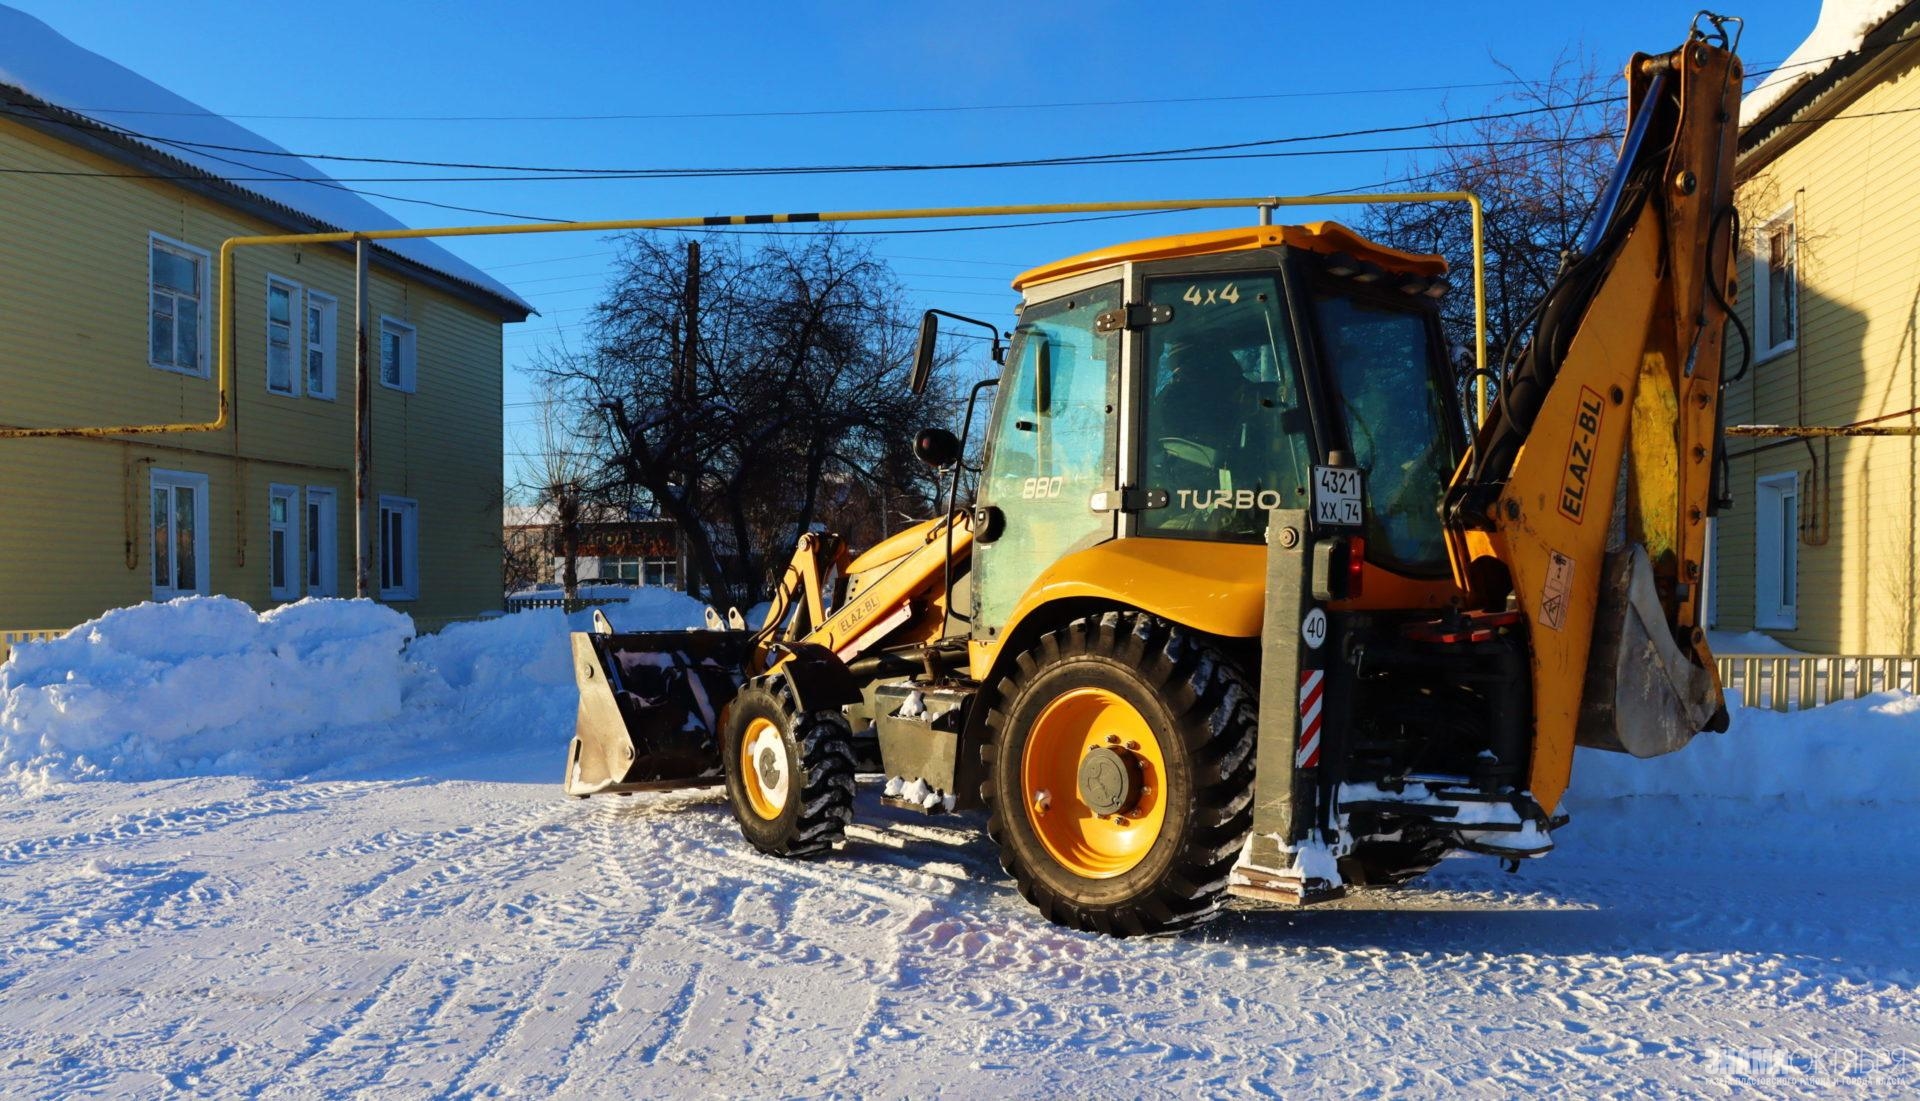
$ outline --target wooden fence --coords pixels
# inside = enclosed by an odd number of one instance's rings
[[[9,654],[13,644],[26,641],[58,638],[68,631],[65,627],[55,629],[10,629],[0,630],[0,662],[4,662]]]
[[[1745,706],[1781,711],[1805,709],[1880,692],[1896,690],[1920,691],[1920,655],[1744,654],[1716,654],[1719,674],[1724,689],[1738,690]]]

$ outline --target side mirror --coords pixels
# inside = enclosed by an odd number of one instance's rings
[[[908,388],[912,394],[919,395],[925,391],[933,365],[938,335],[938,319],[936,310],[929,310],[924,313],[920,323]]]
[[[949,467],[961,458],[961,445],[959,439],[950,431],[943,428],[931,427],[919,431],[913,446],[915,456],[921,461],[937,469]]]

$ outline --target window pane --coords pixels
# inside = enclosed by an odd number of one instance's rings
[[[269,320],[275,323],[290,324],[292,319],[292,295],[290,289],[280,286],[269,286]]]
[[[306,336],[309,341],[316,344],[320,341],[323,328],[323,309],[318,306],[309,306],[306,312],[307,320]]]
[[[307,380],[307,387],[310,392],[319,393],[324,393],[326,389],[324,382],[324,354],[317,349],[310,348],[307,354],[308,367]]]
[[[393,567],[393,586],[402,589],[406,584],[405,571],[404,510],[395,509],[391,514],[391,542],[394,549],[392,557]]]
[[[1772,232],[1769,237],[1769,257],[1767,283],[1768,346],[1778,346],[1794,339],[1795,322],[1795,277],[1793,261],[1793,235],[1790,227],[1783,227]]]
[[[176,357],[173,365],[183,368],[197,369],[199,365],[198,350],[198,323],[197,310],[188,303],[177,303],[180,311],[179,323],[176,327]]]
[[[1311,465],[1304,400],[1275,276],[1247,274],[1156,279],[1148,285],[1149,302],[1171,306],[1173,321],[1149,329],[1143,465],[1147,485],[1169,493],[1169,507],[1141,514],[1142,532],[1214,534],[1257,540],[1265,532],[1267,509],[1304,507]]]
[[[310,591],[318,589],[321,583],[320,556],[320,507],[318,502],[310,499],[307,508],[307,585]]]
[[[153,582],[156,587],[172,587],[172,579],[169,507],[171,498],[165,486],[155,486],[152,490],[151,513],[153,568]]]
[[[396,386],[400,385],[400,335],[392,331],[384,331],[382,335],[382,353],[381,368],[383,381],[390,385]]]
[[[291,393],[291,329],[282,325],[269,325],[268,369],[270,389]]]
[[[1110,284],[1028,308],[1014,337],[1005,383],[996,399],[989,442],[994,478],[980,487],[981,502],[1001,509],[1006,516],[1005,535],[976,551],[976,604],[983,624],[1000,625],[1035,578],[1069,549],[1111,536],[1112,516],[1090,512],[1088,502],[1093,491],[1111,487],[1117,419],[1110,415],[1110,384],[1119,367],[1118,334],[1096,334],[1094,325],[1097,314],[1121,304],[1119,284]],[[1034,385],[1044,349],[1049,381],[1044,408]]]
[[[270,555],[269,560],[271,589],[284,590],[287,585],[287,556],[288,552],[287,533],[283,530],[275,530],[270,533]]]
[[[198,262],[156,245],[152,248],[152,269],[155,284],[198,297]]]
[[[153,313],[150,337],[150,353],[151,361],[158,364],[172,365],[174,361],[173,300],[170,296],[157,294],[153,298]]]
[[[197,569],[194,489],[186,486],[175,486],[173,492],[175,539],[175,587],[183,592],[197,590]]]
[[[1337,398],[1357,465],[1367,474],[1364,486],[1369,557],[1382,550],[1386,562],[1432,569],[1446,563],[1444,531],[1436,503],[1444,497],[1456,463],[1445,399],[1429,345],[1429,328],[1422,314],[1362,299],[1323,294],[1314,297],[1321,339],[1337,388]]]
[[[1780,555],[1781,569],[1780,588],[1782,606],[1790,608],[1796,604],[1795,585],[1798,519],[1797,512],[1797,495],[1789,494],[1782,496],[1782,547]]]
[[[288,500],[285,496],[275,495],[270,498],[270,522],[274,524],[284,524],[288,517]]]

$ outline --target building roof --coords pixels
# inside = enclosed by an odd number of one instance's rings
[[[1766,79],[1742,99],[1740,151],[1743,158],[1779,136],[1793,137],[1840,108],[1828,108],[1828,100],[1856,74],[1876,71],[1920,25],[1920,0],[1824,0],[1812,33]]]
[[[257,134],[187,100],[120,65],[74,44],[38,20],[0,3],[0,94],[0,114],[125,161],[129,152],[146,161],[187,169],[185,182],[215,183],[234,204],[296,231],[395,229],[404,225],[305,160]],[[533,307],[504,284],[428,239],[380,241],[375,248],[443,278],[479,297],[508,320],[524,320]]]

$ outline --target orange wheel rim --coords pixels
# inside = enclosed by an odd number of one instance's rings
[[[1064,868],[1083,878],[1102,879],[1118,876],[1140,864],[1159,837],[1165,820],[1165,756],[1149,724],[1136,708],[1111,690],[1089,687],[1072,690],[1051,701],[1033,721],[1021,762],[1022,794],[1027,816],[1043,846]],[[1133,777],[1128,796],[1119,810],[1102,816],[1081,789],[1081,767],[1096,750],[1123,758]]]
[[[779,817],[786,805],[792,782],[784,741],[777,726],[767,718],[754,718],[742,737],[739,765],[741,784],[751,808],[758,817],[770,821]]]

